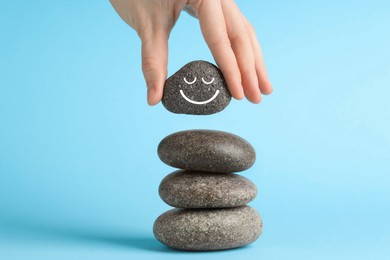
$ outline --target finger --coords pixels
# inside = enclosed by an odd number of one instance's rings
[[[142,37],[142,68],[147,87],[147,100],[149,105],[154,105],[160,102],[161,98],[162,98],[164,85],[167,76],[168,44],[168,34],[162,30],[154,30],[154,32]]]
[[[243,15],[243,18],[246,24],[250,37],[255,59],[255,66],[260,89],[261,93],[266,95],[271,94],[273,90],[272,85],[268,77],[268,73],[267,73],[262,52],[260,45],[256,36],[256,33],[252,25]]]
[[[227,32],[240,70],[244,92],[248,100],[254,103],[259,103],[261,100],[261,94],[258,85],[258,81],[255,66],[255,60],[250,35],[247,29],[245,22],[242,18],[242,15],[236,4],[231,0],[226,0],[221,2],[226,24]]]
[[[230,43],[227,33],[225,21],[220,1],[212,0],[213,1],[208,0],[206,1],[200,1],[198,5],[192,6],[196,11],[200,24],[203,35],[210,49],[217,64],[221,70],[227,82],[230,91],[233,97],[237,99],[242,99],[244,95],[241,83],[241,77],[236,58],[232,49]],[[192,1],[189,1],[190,6]]]

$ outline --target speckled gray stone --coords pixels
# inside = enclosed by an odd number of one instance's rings
[[[194,61],[187,64],[166,80],[163,94],[162,103],[166,109],[174,113],[184,114],[205,115],[216,113],[222,111],[230,102],[231,96],[224,78],[220,70],[214,65],[205,61]]]
[[[226,132],[211,130],[188,130],[172,134],[164,138],[160,143],[158,147],[158,156],[164,163],[177,168],[194,171],[219,172],[237,172],[245,170],[249,168],[254,164],[256,157],[254,148],[245,140],[238,136]]]
[[[233,173],[218,173],[202,172],[176,171],[166,176],[162,181],[159,187],[159,192],[160,196],[164,202],[171,206],[179,208],[222,208],[244,206],[255,198],[257,194],[257,188],[251,181],[244,177]]]
[[[176,209],[170,210],[158,217],[154,224],[153,231],[156,238],[165,245],[180,250],[189,250],[200,251],[229,249],[244,246],[253,242],[259,237],[262,231],[262,221],[256,210],[248,206],[220,209]]]

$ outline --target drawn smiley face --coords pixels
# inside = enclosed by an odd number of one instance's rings
[[[216,113],[224,109],[230,102],[231,96],[221,71],[214,65],[205,61],[193,61],[183,67],[168,79],[165,84],[162,102],[165,107],[170,111],[174,113],[204,115]]]
[[[183,90],[181,89],[180,88],[180,93],[185,100],[193,104],[199,105],[203,105],[207,104],[211,102],[217,97],[221,90],[217,89],[212,97],[204,101],[196,101],[189,98],[185,95]],[[203,76],[201,79],[202,81],[205,85],[209,85],[213,83],[215,81],[215,77],[211,77],[213,78],[209,81],[204,80]],[[197,79],[197,77],[196,76],[192,82],[188,82],[186,78],[184,76],[183,78],[184,82],[188,84],[189,85],[191,85],[195,83]]]

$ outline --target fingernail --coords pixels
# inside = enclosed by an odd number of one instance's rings
[[[269,95],[269,94],[273,93],[274,90],[272,85],[270,82],[269,85],[268,92],[265,94]]]
[[[148,104],[152,106],[154,104],[152,103],[154,94],[154,90],[153,88],[148,86],[147,89],[147,100]]]
[[[238,100],[242,100],[245,96],[244,91],[242,86],[240,86],[240,90],[236,97],[234,97]]]

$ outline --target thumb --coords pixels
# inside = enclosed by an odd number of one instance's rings
[[[167,75],[168,45],[168,40],[169,34],[163,31],[155,32],[150,35],[150,37],[143,37],[142,42],[142,68],[147,87],[147,100],[149,105],[156,105],[162,99],[163,91],[164,86]]]

